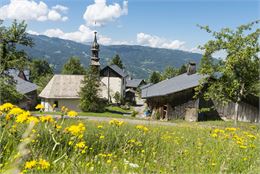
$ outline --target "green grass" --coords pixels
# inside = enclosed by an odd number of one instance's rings
[[[120,118],[130,118],[131,120],[130,114],[132,111],[131,109],[127,110],[123,109],[118,106],[108,106],[107,108],[106,106],[106,111],[104,112],[99,113],[95,112],[79,112],[78,115],[82,116],[86,116],[103,117]],[[61,115],[61,112],[45,112],[33,111],[30,113],[34,114],[38,114],[53,115]],[[127,116],[128,115],[130,116]]]
[[[233,122],[225,122],[217,121],[190,123],[183,121],[179,121],[173,126],[151,125],[143,126],[114,121],[110,123],[93,121],[70,119],[63,119],[54,120],[44,117],[48,121],[43,122],[43,118],[31,129],[28,123],[28,117],[25,113],[17,115],[13,114],[10,119],[5,120],[7,112],[2,112],[0,132],[0,173],[12,173],[22,171],[25,173],[168,173],[237,173],[259,173],[260,169],[260,124],[239,123],[237,128],[233,128]],[[36,165],[26,168],[27,163],[36,160]],[[46,160],[47,166],[39,163],[40,159]]]

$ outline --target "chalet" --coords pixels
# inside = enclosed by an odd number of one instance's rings
[[[136,79],[128,78],[126,81],[126,90],[125,99],[127,102],[134,103],[136,102],[135,98],[136,98],[137,93],[141,86],[145,85],[145,81],[142,79]]]
[[[116,65],[109,65],[105,67],[100,71],[100,76],[101,82],[103,82],[107,87],[107,96],[104,98],[106,98],[110,101],[109,102],[115,103],[115,101],[114,97],[116,92],[118,92],[119,93],[121,98],[124,98],[125,96],[126,84],[126,79],[128,75],[127,73],[126,73],[120,68]]]
[[[26,71],[21,71],[13,69],[10,69],[8,72],[9,75],[12,76],[15,82],[17,92],[18,92],[23,95],[23,97],[19,102],[17,105],[22,108],[28,110],[33,109],[34,107],[37,103],[37,85],[29,81],[29,71],[25,70]]]
[[[224,106],[214,101],[215,100],[206,101],[202,98],[199,97],[195,99],[193,97],[195,93],[195,88],[200,84],[200,80],[207,77],[196,73],[196,69],[195,64],[189,64],[187,72],[178,76],[163,81],[146,88],[142,89],[142,98],[146,99],[147,105],[151,109],[152,113],[152,117],[169,120],[170,119],[183,119],[191,121],[211,120],[222,119],[233,119],[234,117],[235,103],[230,103]],[[254,96],[250,96],[246,99],[242,100],[239,106],[239,120],[241,121],[260,122],[259,109],[259,98]],[[215,108],[214,110],[206,111],[202,112],[204,108]]]
[[[126,81],[126,89],[131,89],[136,90],[142,86],[146,84],[144,80],[142,79],[136,79],[128,78]]]
[[[44,106],[46,111],[51,111],[53,110],[52,106],[55,104],[57,110],[61,109],[62,105],[77,111],[80,111],[79,104],[80,98],[79,93],[82,86],[82,80],[84,79],[84,75],[54,75],[53,77],[40,94],[39,97],[43,100],[41,102]],[[110,102],[115,103],[114,97],[116,92],[118,92],[122,98],[125,96],[125,92],[126,80],[127,74],[121,69],[118,66],[114,65],[105,66],[104,68],[100,70],[100,66],[98,54],[99,52],[99,44],[97,43],[96,32],[95,33],[94,40],[91,48],[92,54],[90,66],[95,67],[99,75],[100,83],[100,90],[99,94],[100,98],[106,99]]]

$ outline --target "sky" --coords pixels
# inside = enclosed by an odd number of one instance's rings
[[[139,45],[171,49],[178,49],[193,52],[202,52],[197,47],[204,44],[212,38],[209,34],[197,27],[197,24],[205,26],[207,25],[213,30],[218,31],[222,28],[227,27],[234,29],[238,26],[244,24],[260,19],[260,0],[169,0],[74,0],[0,0],[0,19],[4,20],[4,25],[9,26],[13,19],[26,20],[28,25],[27,29],[28,33],[40,35],[39,34],[71,40],[82,43],[87,43],[93,41],[93,31],[98,31],[98,42],[105,45],[125,44],[134,45]]]

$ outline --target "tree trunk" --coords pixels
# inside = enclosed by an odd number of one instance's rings
[[[238,98],[235,104],[235,123],[234,121],[235,125],[236,126],[237,126],[238,118],[238,112],[239,104],[241,100],[244,93],[244,84],[242,84],[241,87]]]
[[[234,118],[235,122],[234,121],[235,125],[236,126],[237,126],[238,118],[238,109],[239,105],[238,100],[235,104],[235,120]]]

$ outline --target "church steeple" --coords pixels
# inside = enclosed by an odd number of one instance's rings
[[[100,65],[99,60],[99,44],[97,43],[97,39],[96,35],[97,33],[95,30],[94,35],[94,40],[91,47],[92,56],[91,57],[91,61],[90,65],[94,67],[97,67],[99,70]]]

